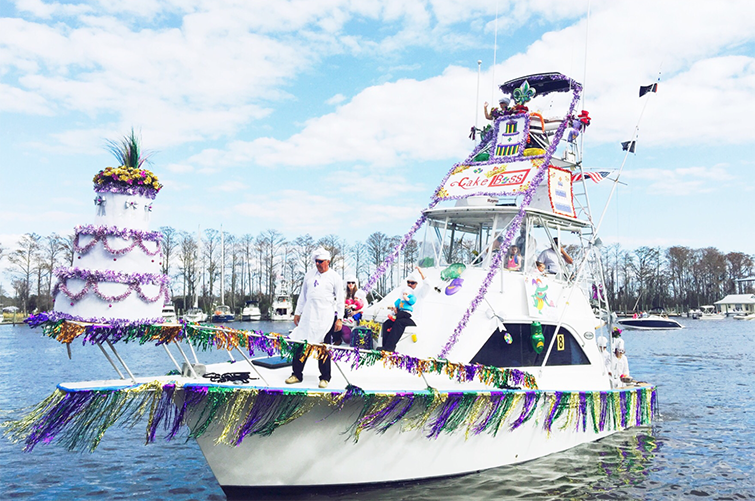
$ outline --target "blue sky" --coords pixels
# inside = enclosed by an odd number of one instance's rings
[[[587,168],[617,170],[624,159],[619,142],[630,139],[645,101],[637,97],[638,87],[661,79],[658,95],[651,95],[640,125],[637,153],[628,158],[620,187],[601,230],[603,240],[628,247],[685,245],[755,253],[755,240],[748,225],[755,210],[752,156],[755,107],[755,6],[752,2],[594,1],[583,1],[367,1],[314,0],[283,2],[205,0],[56,2],[20,0],[0,2],[0,244],[7,249],[25,232],[70,234],[75,225],[93,221],[91,178],[98,170],[115,164],[104,143],[135,129],[141,132],[144,149],[153,151],[151,168],[165,185],[155,204],[152,227],[169,226],[188,231],[221,227],[237,236],[275,228],[287,236],[337,234],[351,243],[377,231],[401,235],[409,228],[450,166],[466,157],[473,145],[466,135],[484,101],[497,101],[492,83],[535,72],[560,71],[585,84],[585,106],[594,120],[584,137]],[[600,211],[611,188],[607,181],[592,187],[593,207]],[[482,60],[480,103],[476,103],[477,60]],[[492,64],[497,9],[498,21],[497,65]]]

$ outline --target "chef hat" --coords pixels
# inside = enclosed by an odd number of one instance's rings
[[[602,348],[606,348],[607,346],[607,340],[604,336],[600,336],[599,338],[598,336],[597,342],[598,346]]]
[[[345,279],[345,283],[354,282],[357,287],[359,286],[358,280],[355,274],[354,273],[350,273],[346,275]]]
[[[621,338],[617,338],[614,342],[614,346],[615,350],[620,351],[623,353],[625,351],[624,348],[624,340]]]
[[[312,255],[313,259],[318,260],[325,260],[330,261],[332,256],[330,252],[324,248],[323,247],[319,247],[313,251]]]
[[[504,96],[499,99],[499,104],[505,103],[508,106],[510,102],[510,98],[506,96]]]
[[[415,271],[414,271],[407,276],[406,279],[407,283],[409,281],[419,282],[420,281],[420,277],[418,273]]]

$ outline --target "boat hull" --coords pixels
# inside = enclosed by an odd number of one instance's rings
[[[271,315],[271,321],[293,321],[294,319],[293,315],[287,315],[289,314],[284,315],[275,314]]]
[[[230,497],[253,496],[259,492],[285,494],[299,489],[311,491],[430,479],[461,475],[531,460],[600,439],[628,426],[598,431],[589,422],[585,426],[556,424],[548,431],[544,430],[543,423],[551,411],[547,405],[540,408],[537,416],[512,430],[513,418],[498,429],[497,433],[485,432],[475,435],[464,426],[452,433],[439,433],[437,437],[429,438],[427,426],[409,430],[399,422],[383,433],[363,430],[356,441],[349,432],[363,407],[362,401],[351,401],[335,413],[332,406],[319,404],[306,414],[277,429],[270,436],[247,436],[238,446],[232,447],[218,443],[223,433],[223,426],[211,427],[196,439],[219,484]],[[519,415],[518,410],[513,413],[514,418]]]
[[[229,323],[234,321],[234,316],[232,315],[213,315],[211,318],[211,322],[214,323]]]
[[[675,320],[668,319],[638,318],[636,319],[623,319],[618,321],[618,324],[628,329],[643,330],[661,330],[680,329],[684,327]]]

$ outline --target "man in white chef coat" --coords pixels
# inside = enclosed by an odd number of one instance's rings
[[[315,262],[315,269],[310,270],[305,276],[295,312],[294,322],[296,326],[289,337],[294,340],[305,341],[311,344],[322,343],[332,343],[334,334],[341,331],[344,312],[344,288],[340,276],[333,270],[329,268],[331,253],[319,246],[313,253],[313,258]],[[285,382],[289,384],[301,383],[303,379],[303,370],[306,360],[301,360],[304,345],[300,345],[295,352],[292,363],[293,373]],[[331,378],[331,370],[330,355],[323,360],[319,360],[320,378],[319,388],[326,388]]]

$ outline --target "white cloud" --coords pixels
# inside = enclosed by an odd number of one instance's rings
[[[52,2],[46,3],[40,0],[15,0],[16,9],[21,12],[25,12],[42,19],[49,19],[56,15],[68,16],[79,15],[89,12],[93,9],[87,5],[83,5],[62,4],[58,2]]]
[[[461,89],[475,90],[476,74],[466,69],[449,67],[441,76],[422,81],[408,79],[367,88],[334,112],[308,121],[302,131],[285,140],[261,138],[249,142],[241,141],[232,142],[226,151],[214,149],[204,151],[188,160],[206,165],[237,165],[252,161],[262,166],[289,165],[303,167],[321,166],[349,159],[354,159],[382,166],[414,160],[434,160],[458,157],[470,150],[471,142],[467,138],[468,129],[462,117],[471,117],[473,103]]]
[[[716,165],[711,167],[686,167],[667,169],[654,168],[636,169],[625,171],[622,175],[622,179],[628,180],[647,181],[646,189],[648,194],[667,196],[685,196],[710,193],[724,190],[728,182],[737,179],[722,165]]]
[[[227,192],[241,191],[249,188],[247,185],[239,181],[230,180],[232,181],[227,181],[219,185],[210,188],[212,191]]]
[[[190,165],[184,164],[178,164],[172,163],[174,164],[168,164],[164,168],[173,173],[180,174],[186,174],[194,172],[194,167]]]
[[[347,170],[340,170],[333,172],[327,176],[326,185],[337,187],[338,192],[344,200],[360,205],[367,201],[373,202],[384,201],[392,202],[408,194],[425,193],[429,191],[431,187],[409,181],[405,176],[397,172],[383,172],[364,166],[354,166]]]
[[[327,100],[325,102],[330,105],[337,105],[343,102],[347,99],[344,95],[339,93],[335,95]]]
[[[637,98],[639,86],[655,82],[659,67],[666,70],[657,95],[651,95],[641,123],[641,143],[654,145],[675,142],[693,144],[741,143],[750,141],[748,117],[755,114],[755,63],[747,56],[709,57],[751,38],[755,25],[754,16],[741,16],[729,27],[729,11],[708,4],[702,10],[681,8],[675,1],[653,6],[633,3],[599,4],[590,19],[586,103],[595,124],[585,135],[590,146],[629,140],[646,101]],[[464,133],[471,121],[476,74],[471,70],[450,66],[442,75],[424,80],[406,79],[368,87],[333,112],[307,121],[301,131],[287,138],[259,137],[250,141],[233,141],[224,148],[207,149],[190,159],[200,164],[226,166],[252,162],[266,166],[289,165],[303,167],[328,165],[346,158],[384,166],[419,160],[458,159],[470,149]],[[547,33],[522,54],[514,54],[494,69],[496,81],[513,75],[559,70],[580,80],[584,54],[585,20],[563,29]],[[557,1],[529,10],[510,4],[514,17],[545,15],[555,18],[574,18],[581,10],[575,7],[560,8]],[[402,15],[426,34],[426,15],[388,3],[383,12],[384,19]],[[456,2],[445,2],[436,9],[458,14]],[[484,72],[482,89],[489,89],[493,71]],[[636,36],[636,26],[645,25],[642,38]],[[647,16],[648,9],[655,11],[653,16]]]
[[[36,115],[44,115],[49,116],[53,114],[50,104],[45,98],[35,93],[0,83],[0,111],[7,113],[20,113]]]
[[[355,198],[331,196],[298,190],[282,190],[275,193],[256,196],[252,199],[234,206],[231,212],[238,217],[248,218],[259,226],[255,231],[261,231],[271,228],[276,229],[286,235],[297,235],[308,233],[315,235],[324,235],[333,233],[350,235],[349,241],[363,239],[377,227],[385,226],[388,222],[413,220],[420,208],[403,205],[379,204],[370,204]]]

